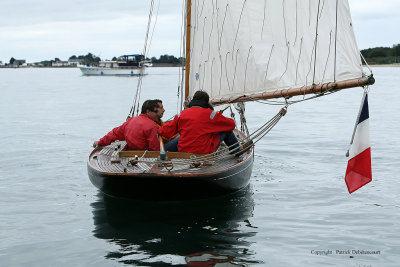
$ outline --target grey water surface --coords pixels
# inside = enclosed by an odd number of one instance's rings
[[[399,165],[400,131],[400,68],[373,68],[377,82],[370,90],[369,99],[373,181],[351,195],[347,191],[344,179],[347,162],[346,154],[363,92],[361,88],[346,90],[324,97],[299,103],[289,106],[287,114],[266,137],[256,144],[253,173],[250,186],[235,194],[219,198],[182,202],[125,201],[104,196],[89,182],[86,163],[93,142],[124,121],[131,107],[138,77],[84,77],[77,68],[60,69],[48,68],[0,69],[0,266],[275,266],[399,266],[400,256],[400,170]],[[141,101],[150,98],[161,98],[166,108],[165,120],[177,113],[176,99],[179,82],[179,68],[149,68],[150,75],[144,76]],[[254,103],[246,105],[247,120],[251,132],[255,130],[278,112],[281,107]]]

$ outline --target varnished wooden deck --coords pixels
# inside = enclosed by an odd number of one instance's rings
[[[216,173],[227,170],[240,164],[247,159],[252,156],[252,149],[238,157],[230,155],[224,157],[216,160],[212,157],[208,157],[204,155],[175,152],[167,152],[168,161],[162,161],[158,159],[160,153],[156,151],[127,151],[123,150],[126,143],[123,141],[117,141],[108,146],[96,148],[90,155],[88,165],[95,171],[99,173],[123,175],[148,174],[164,175],[168,176],[172,175],[187,176]]]

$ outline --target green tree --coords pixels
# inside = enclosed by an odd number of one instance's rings
[[[15,62],[15,58],[14,57],[10,57],[12,58],[10,59],[9,64],[13,64]]]
[[[101,58],[99,57],[94,56],[92,53],[88,53],[88,54],[84,56],[82,55],[78,56],[78,59],[82,59],[82,64],[95,64],[99,62],[100,60],[101,62]]]

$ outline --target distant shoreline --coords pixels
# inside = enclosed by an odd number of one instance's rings
[[[398,64],[371,64],[367,66],[374,67],[400,67],[400,63],[396,63]],[[366,65],[362,65],[365,66],[366,68]]]
[[[11,69],[24,68],[78,68],[78,66],[24,66],[14,67],[4,66],[0,66],[0,68],[7,68]],[[179,64],[161,63],[153,63],[152,67],[181,67],[183,66]],[[400,63],[396,63],[398,64],[373,64],[367,65],[369,66],[372,67],[400,67]],[[363,67],[367,67],[368,66],[366,65],[363,65]]]
[[[0,68],[8,68],[12,69],[21,68],[78,68],[78,66],[20,66],[16,67],[6,66],[0,66]],[[153,62],[152,67],[182,67],[182,65],[180,64],[161,63],[160,63],[154,63]]]

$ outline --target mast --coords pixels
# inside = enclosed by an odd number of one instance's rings
[[[187,12],[186,17],[186,52],[185,56],[186,60],[185,75],[185,100],[188,100],[189,94],[189,83],[190,63],[190,48],[191,28],[191,0],[187,0],[186,3]]]

